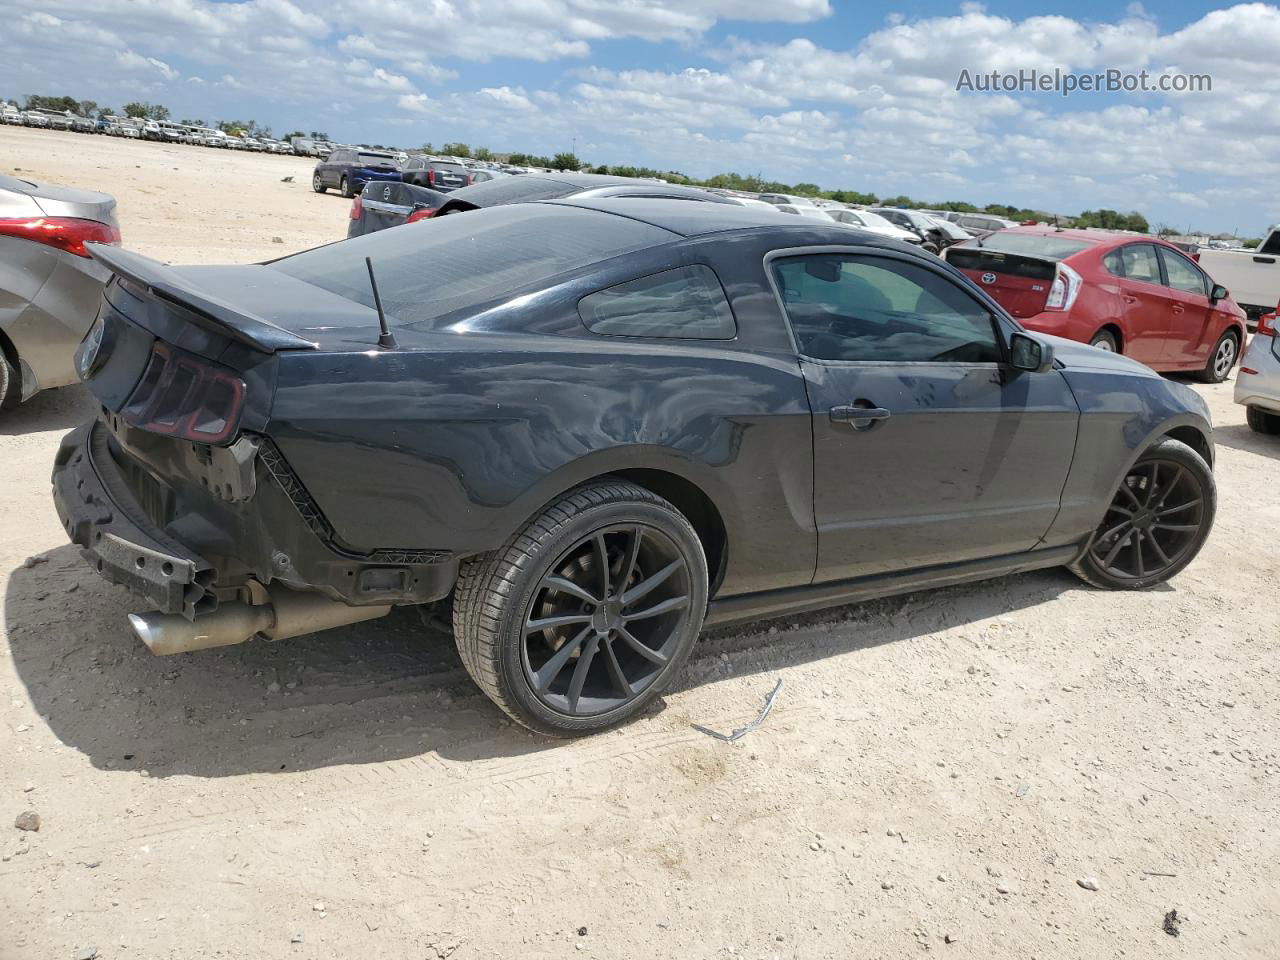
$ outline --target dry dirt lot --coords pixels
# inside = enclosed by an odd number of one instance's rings
[[[677,691],[628,728],[570,744],[534,737],[511,725],[469,683],[446,634],[404,609],[381,621],[308,638],[156,659],[127,634],[128,593],[101,581],[66,543],[47,493],[50,462],[61,433],[93,414],[78,389],[43,394],[0,422],[0,572],[4,592],[0,679],[0,959],[27,958],[237,958],[833,958],[938,955],[959,958],[1273,958],[1280,955],[1280,554],[1279,441],[1252,436],[1226,385],[1204,389],[1217,423],[1220,513],[1202,556],[1169,586],[1143,594],[1104,594],[1054,570],[708,634]],[[303,161],[0,127],[0,170],[115,192],[127,246],[167,260],[206,261],[258,259],[342,236],[347,203],[311,193]],[[733,746],[703,736],[690,723],[728,730],[752,718],[779,677],[786,682],[766,723]],[[30,809],[41,816],[39,833],[14,830],[13,818]],[[1167,912],[1177,909],[1176,938],[1161,930]]]

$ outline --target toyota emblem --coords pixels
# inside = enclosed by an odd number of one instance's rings
[[[997,276],[993,273],[988,272],[981,275],[981,281],[985,284],[991,284],[995,282]]]

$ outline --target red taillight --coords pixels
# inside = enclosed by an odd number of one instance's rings
[[[245,382],[230,372],[198,357],[157,342],[142,377],[121,413],[127,422],[143,430],[203,443],[218,444],[233,436],[244,404]]]
[[[406,223],[411,223],[432,217],[435,213],[435,209],[431,208],[420,208],[413,211],[407,218]]]
[[[1058,263],[1056,268],[1055,277],[1046,300],[1045,309],[1050,310],[1066,311],[1071,309],[1078,295],[1082,285],[1082,277],[1066,264]]]
[[[1260,316],[1257,324],[1256,333],[1260,335],[1275,336],[1276,332],[1275,326],[1277,319],[1277,313],[1271,313]]]
[[[30,218],[0,218],[0,236],[12,236],[51,246],[81,257],[90,257],[84,244],[91,242],[118,245],[122,240],[118,228],[88,219],[53,217],[34,217]]]
[[[434,186],[435,178],[435,174],[434,170],[428,169],[427,172],[427,179],[428,185]]]
[[[354,199],[349,214],[351,220],[359,220],[362,212],[362,207],[361,198],[358,194]]]
[[[464,186],[472,184],[472,175],[468,174],[464,174]]]

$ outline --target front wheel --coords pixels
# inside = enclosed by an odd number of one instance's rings
[[[1236,335],[1232,329],[1223,334],[1211,352],[1204,368],[1200,373],[1198,379],[1206,383],[1221,383],[1226,379],[1234,365],[1239,351]]]
[[[1178,573],[1198,554],[1211,529],[1216,511],[1216,484],[1210,467],[1193,448],[1166,436],[1143,453],[1125,475],[1083,557],[1070,569],[1091,585],[1113,589],[1142,589],[1164,581]]]
[[[461,657],[472,679],[509,716],[534,731],[553,736],[580,736],[616,725],[638,714],[664,689],[685,663],[701,628],[707,601],[707,564],[700,541],[689,521],[664,498],[622,480],[607,480],[576,488],[550,505],[497,552],[466,562],[460,573],[454,601],[454,631]]]
[[[21,397],[21,390],[20,375],[18,370],[4,353],[0,351],[0,410],[10,409],[17,406]]]
[[[312,183],[313,191],[317,193],[326,193],[327,188],[324,184],[321,175],[318,173],[314,173]]]

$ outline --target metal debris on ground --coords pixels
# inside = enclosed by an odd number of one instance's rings
[[[692,724],[694,729],[714,738],[727,742],[737,741],[760,726],[772,710],[775,700],[783,685],[783,680],[779,679],[776,685],[766,699],[762,709],[757,717],[747,725],[733,730],[730,734],[726,735],[698,724]]]
[[[1179,925],[1182,919],[1180,918],[1176,909],[1172,909],[1165,914],[1162,926],[1165,933],[1171,936],[1176,937],[1180,935]]]

